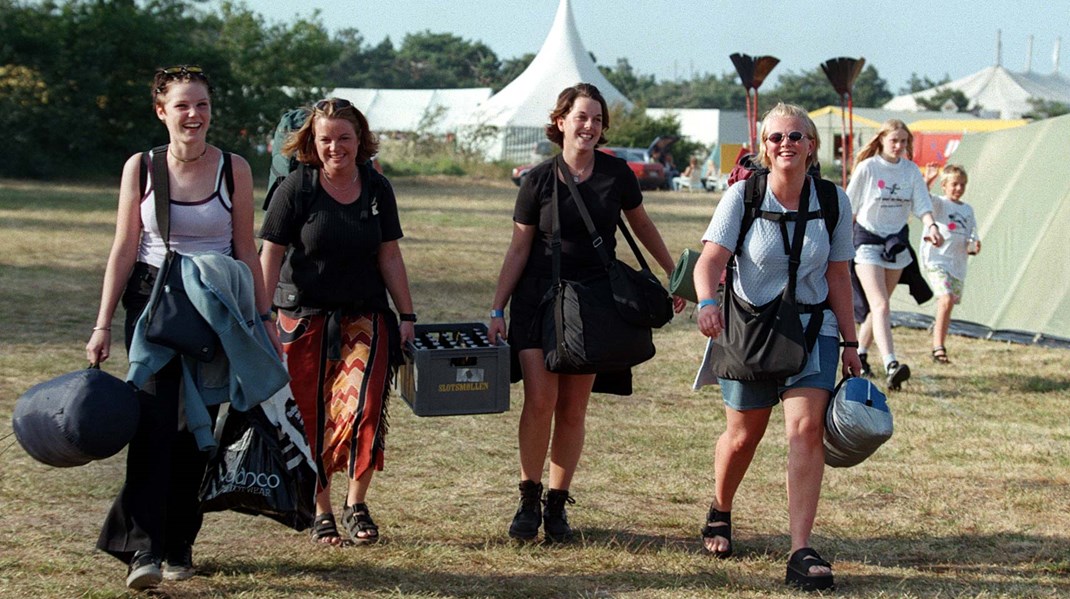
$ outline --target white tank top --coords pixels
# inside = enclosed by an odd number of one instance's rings
[[[172,199],[170,203],[170,247],[180,254],[213,251],[228,255],[232,255],[232,202],[223,178],[223,160],[221,156],[217,170],[215,188],[207,198],[196,202],[177,202]],[[142,233],[138,253],[138,261],[158,267],[162,266],[166,253],[166,247],[156,218],[154,188],[151,168],[148,173],[145,196],[141,200],[140,206]]]

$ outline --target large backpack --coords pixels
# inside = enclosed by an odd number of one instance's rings
[[[756,218],[765,218],[781,223],[781,226],[786,227],[786,222],[783,218],[783,213],[762,211],[760,207],[767,189],[768,171],[758,171],[755,175],[746,177],[744,193],[744,209],[741,226],[735,251],[736,256],[741,254],[745,236]],[[836,185],[830,181],[816,177],[812,177],[816,188],[820,208],[818,213],[810,213],[810,219],[821,217],[825,222],[827,234],[831,245],[832,236],[840,215],[838,195]]]
[[[295,156],[286,156],[282,153],[282,149],[291,133],[299,129],[307,120],[309,116],[309,109],[301,107],[290,110],[283,114],[275,128],[272,140],[271,163],[268,182],[268,191],[262,208],[266,211],[279,184],[293,171],[298,169],[301,164]],[[313,180],[308,191],[312,192],[318,184],[318,180]],[[306,190],[303,184],[302,193]],[[318,179],[314,173],[313,178]]]

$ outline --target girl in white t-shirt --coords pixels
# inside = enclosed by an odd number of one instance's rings
[[[920,171],[912,161],[912,135],[903,121],[891,119],[883,123],[877,134],[860,152],[847,191],[855,218],[855,270],[871,312],[859,332],[859,341],[864,351],[871,341],[875,341],[883,359],[889,390],[897,390],[910,376],[910,368],[896,359],[891,333],[889,299],[904,269],[911,261],[906,234],[907,221],[912,213],[923,222],[924,233],[937,248],[944,242],[932,215],[931,198]],[[863,362],[865,370],[869,362]]]
[[[949,359],[944,345],[947,335],[953,306],[961,302],[968,256],[979,253],[981,245],[977,232],[977,225],[972,207],[962,201],[967,182],[967,174],[961,166],[949,164],[944,167],[941,187],[945,195],[933,197],[933,216],[946,242],[939,247],[922,238],[920,257],[924,271],[938,299],[933,331],[933,342],[932,357],[936,363],[949,364]],[[935,165],[927,165],[925,179],[929,186],[935,179],[938,171]]]

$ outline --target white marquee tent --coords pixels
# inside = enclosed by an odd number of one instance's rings
[[[1033,72],[1012,72],[997,64],[970,75],[930,89],[893,98],[883,105],[884,109],[896,111],[914,111],[922,110],[916,99],[930,97],[942,90],[948,88],[961,91],[972,104],[982,107],[982,115],[990,113],[1003,119],[1016,119],[1033,109],[1028,100],[1033,98],[1070,105],[1070,79],[1057,72],[1044,75]]]
[[[561,0],[553,24],[539,52],[525,71],[476,110],[472,116],[470,125],[476,128],[490,126],[497,128],[500,133],[487,145],[487,158],[521,161],[529,160],[535,143],[545,138],[544,126],[561,90],[581,82],[594,84],[602,93],[609,105],[622,104],[630,109],[633,104],[603,76],[583,45],[576,27],[569,0]]]
[[[469,117],[481,103],[491,97],[491,87],[478,88],[440,89],[392,89],[336,88],[328,96],[343,98],[350,101],[364,113],[374,131],[379,132],[402,131],[419,131],[439,135],[455,133],[469,121]]]

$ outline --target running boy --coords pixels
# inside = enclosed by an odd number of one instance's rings
[[[967,183],[967,174],[961,166],[949,164],[944,167],[941,185],[944,196],[934,196],[932,202],[934,219],[945,242],[938,248],[923,237],[921,244],[921,259],[923,268],[938,299],[935,321],[933,326],[932,359],[939,364],[948,364],[949,360],[945,345],[953,306],[961,302],[967,268],[967,257],[979,253],[981,245],[977,232],[977,225],[972,207],[962,201]],[[927,165],[925,180],[930,186],[937,176],[938,170],[935,165]]]

